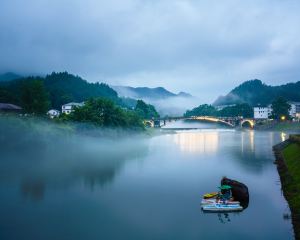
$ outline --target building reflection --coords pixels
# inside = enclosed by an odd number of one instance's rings
[[[239,163],[246,169],[257,174],[263,170],[264,166],[273,163],[274,158],[272,150],[272,146],[277,143],[279,139],[278,136],[282,139],[285,135],[278,135],[273,132],[266,132],[246,131],[241,132],[239,137],[241,142],[237,146],[237,147],[232,149],[233,157]]]
[[[241,150],[242,154],[245,150],[249,151],[254,152],[255,148],[254,133],[255,135],[254,131],[247,131],[245,132],[241,132]]]
[[[24,179],[21,184],[21,191],[24,197],[35,201],[39,201],[43,199],[45,191],[45,184],[43,180],[39,179]]]
[[[286,140],[287,138],[287,134],[283,132],[281,132],[280,137],[282,142]]]
[[[174,134],[174,139],[175,143],[179,145],[181,151],[185,152],[198,153],[212,153],[216,152],[218,148],[219,138],[219,134],[217,131],[211,132],[189,132],[185,131],[187,132],[180,132],[175,135]]]

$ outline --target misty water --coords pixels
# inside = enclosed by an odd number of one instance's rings
[[[151,137],[132,135],[116,138],[77,136],[63,134],[59,132],[45,131],[37,137],[34,133],[11,129],[10,137],[1,140],[0,183],[0,239],[73,239],[198,239],[293,239],[291,222],[283,216],[290,213],[288,206],[281,192],[281,187],[272,152],[272,146],[286,138],[287,134],[278,132],[237,131],[213,124],[186,122],[174,122],[167,126],[173,128],[198,128],[190,130],[178,130],[172,133],[162,129],[163,134]],[[214,213],[202,213],[200,203],[202,194],[216,190],[223,175],[241,181],[248,186],[250,193],[250,200],[248,208],[239,213],[220,214]],[[40,127],[48,128],[46,124]]]

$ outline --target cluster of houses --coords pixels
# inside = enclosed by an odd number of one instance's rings
[[[61,114],[59,113],[69,114],[73,111],[74,111],[75,106],[76,107],[82,107],[84,104],[84,102],[79,103],[73,102],[72,102],[62,105],[61,113],[59,110],[53,109],[49,110],[47,113],[47,114],[50,118],[54,118],[59,116]]]
[[[272,112],[272,108],[271,105],[267,105],[269,106],[261,107],[262,106],[255,107],[253,108],[254,114],[254,119],[267,119],[271,116]],[[291,108],[289,112],[290,115],[293,119],[298,120],[300,119],[300,102],[287,102],[290,104]]]
[[[271,104],[267,106],[259,106],[253,107],[254,117],[254,119],[261,120],[267,119],[271,116],[272,112],[272,108]],[[290,104],[291,108],[289,112],[289,113],[293,120],[300,121],[300,102],[287,102]],[[221,110],[226,107],[236,106],[234,105],[236,104],[233,104],[229,105],[224,105],[216,106],[217,111],[218,110]]]
[[[75,102],[72,102],[62,105],[61,113],[59,110],[54,109],[48,110],[47,114],[50,118],[54,118],[59,116],[62,113],[66,114],[70,114],[73,110],[74,111],[75,107],[80,107],[84,105],[84,102],[79,103]],[[267,119],[271,116],[272,112],[272,108],[270,104],[268,106],[261,107],[263,106],[258,106],[253,108],[254,115],[254,119],[261,119],[259,120]],[[289,112],[290,115],[294,120],[299,121],[300,119],[300,102],[287,102],[290,104],[291,108]],[[0,103],[0,112],[21,112],[22,108],[13,104],[5,103]],[[218,106],[217,109],[221,109],[226,106]]]
[[[59,110],[53,109],[49,110],[47,113],[47,114],[50,118],[54,118],[59,116],[62,113],[69,114],[73,111],[75,107],[80,107],[84,105],[84,102],[79,103],[73,102],[62,105],[61,113]],[[0,103],[0,112],[5,113],[22,113],[22,108],[19,106],[13,104],[7,103]]]

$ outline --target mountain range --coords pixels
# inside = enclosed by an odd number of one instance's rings
[[[252,106],[259,105],[267,105],[272,103],[277,97],[281,96],[285,98],[286,100],[291,101],[300,102],[300,81],[293,83],[289,83],[282,85],[276,86],[272,86],[265,84],[260,80],[254,79],[255,80],[250,80],[243,83],[231,90],[227,95],[218,97],[213,104],[215,106],[228,105],[244,103],[247,103]]]
[[[91,83],[85,80],[78,76],[73,75],[66,72],[62,72],[58,73],[53,72],[53,73],[44,77],[23,77],[15,79],[5,78],[1,78],[5,80],[0,81],[0,102],[7,102],[22,106],[21,94],[24,84],[29,81],[36,81],[34,80],[42,81],[46,91],[49,95],[49,99],[53,108],[60,109],[63,104],[70,102],[81,102],[86,100],[92,97],[103,97],[108,98],[120,105],[125,105],[122,101],[118,96],[117,92],[104,83]],[[6,76],[12,76],[14,75],[8,74],[3,74]]]
[[[60,109],[61,105],[71,101],[80,102],[92,97],[107,97],[123,107],[134,108],[138,99],[141,99],[148,103],[154,105],[162,116],[167,115],[182,115],[187,109],[195,106],[196,98],[185,92],[180,92],[177,94],[171,92],[162,87],[152,88],[144,87],[114,86],[109,86],[103,83],[92,83],[85,80],[78,76],[73,75],[66,72],[57,73],[53,73],[42,77],[34,77],[35,78],[43,81],[46,90],[49,94],[50,101],[53,108]],[[0,76],[0,102],[10,102],[18,105],[22,105],[20,97],[20,92],[24,81],[34,79],[31,77],[23,77],[14,73],[6,73],[1,75]]]
[[[145,87],[140,87],[120,86],[110,86],[116,91],[117,91],[119,96],[132,98],[137,99],[148,99],[157,100],[175,97],[181,97],[188,98],[193,96],[188,93],[182,92],[180,92],[177,94],[174,93],[169,91],[162,87],[151,88]]]
[[[179,115],[185,112],[186,109],[198,105],[198,100],[188,93],[182,92],[174,93],[162,87],[151,88],[145,87],[115,86],[109,86],[103,83],[91,83],[77,76],[65,72],[63,73],[54,73],[45,77],[41,78],[44,82],[46,88],[50,95],[52,106],[58,108],[60,105],[70,101],[82,101],[87,98],[100,96],[107,97],[117,102],[122,105],[127,106],[131,108],[135,106],[137,98],[152,104],[157,108],[161,115]],[[227,95],[218,97],[213,104],[214,106],[229,105],[247,103],[252,106],[259,105],[268,105],[275,99],[280,96],[290,101],[300,102],[300,81],[277,86],[268,85],[257,79],[246,81],[233,89]],[[19,80],[23,81],[31,78],[26,78],[11,72],[0,74],[0,100],[4,102],[7,101],[18,103],[18,98],[16,95],[20,86]]]
[[[181,116],[186,110],[188,108],[194,107],[198,101],[197,99],[188,93],[183,92],[179,92],[178,94],[172,92],[162,87],[151,88],[147,87],[141,87],[119,86],[111,86],[118,94],[119,96],[123,97],[123,102],[125,98],[125,103],[128,103],[128,99],[141,99],[155,106],[161,116],[169,115],[170,116]]]

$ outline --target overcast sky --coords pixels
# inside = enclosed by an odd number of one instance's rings
[[[257,78],[273,85],[300,80],[300,0],[278,0],[221,0],[217,1],[183,0],[61,0],[0,0],[0,72],[12,71],[22,74],[45,74],[54,71],[66,71],[77,74],[90,81],[103,81],[111,84],[154,87],[163,86],[174,92],[185,91],[199,97],[204,102],[211,102],[219,95],[225,93],[245,80]]]

